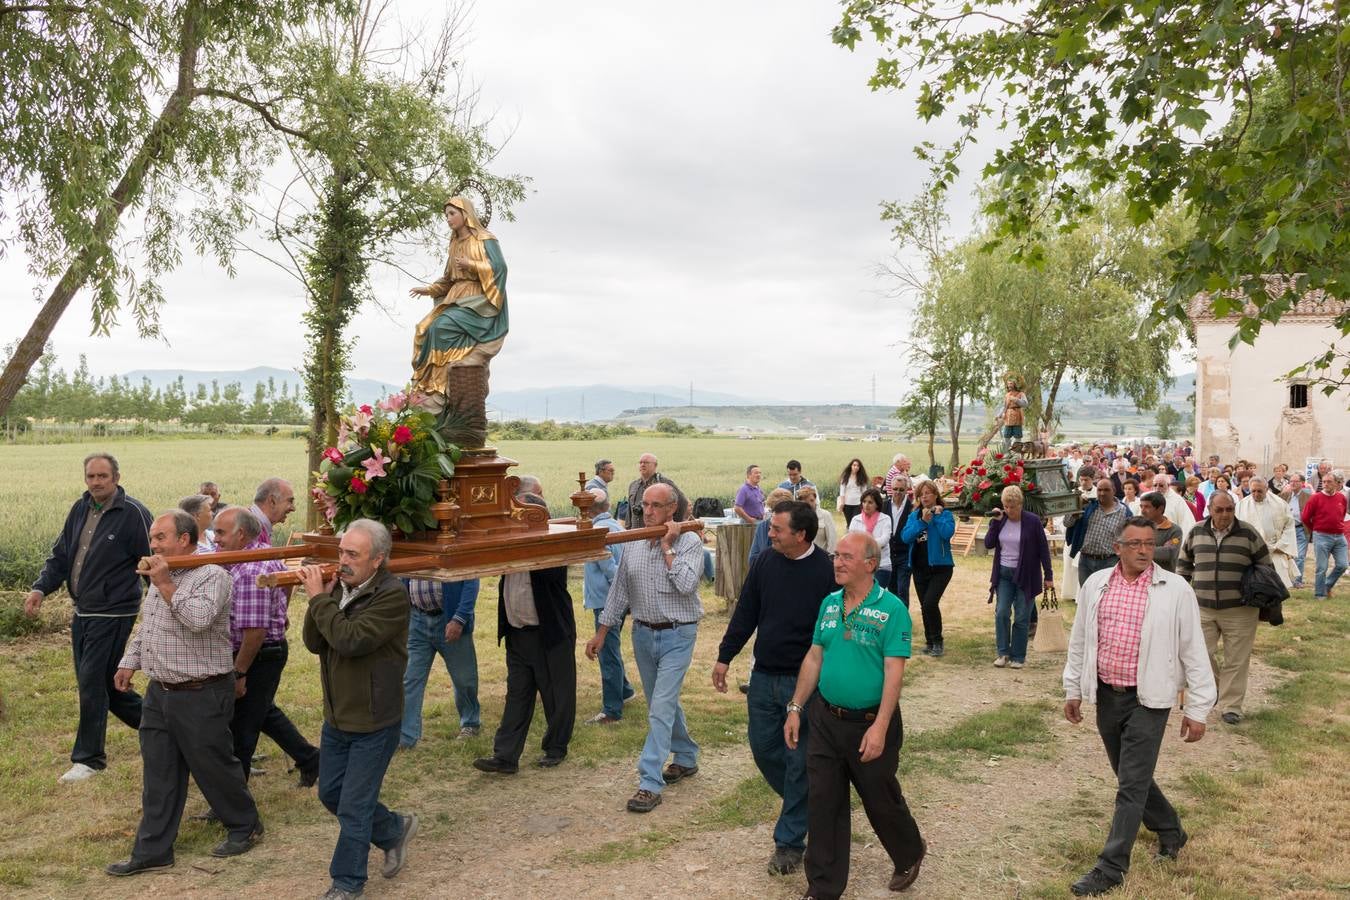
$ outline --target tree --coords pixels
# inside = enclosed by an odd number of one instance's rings
[[[927,435],[927,450],[930,470],[936,463],[935,450],[935,435],[940,422],[939,407],[939,388],[935,381],[925,371],[917,380],[911,381],[909,390],[900,407],[892,415],[899,421],[902,428]]]
[[[442,204],[468,176],[488,184],[501,209],[523,196],[519,179],[494,178],[483,171],[495,152],[473,114],[472,98],[459,90],[461,8],[453,8],[420,59],[414,39],[405,36],[393,46],[380,46],[388,32],[380,18],[389,7],[366,5],[319,17],[275,74],[271,92],[288,98],[280,113],[298,128],[286,141],[299,175],[276,201],[269,234],[282,252],[280,259],[254,249],[298,279],[309,301],[303,318],[308,338],[302,374],[311,409],[309,471],[317,471],[324,447],[336,444],[340,400],[348,393],[345,380],[354,339],[346,332],[361,303],[372,300],[368,276],[375,266],[396,266],[409,241],[429,248],[441,222]],[[311,524],[317,521],[317,511],[310,505]],[[444,245],[432,251],[439,258]]]
[[[926,121],[954,113],[960,130],[953,144],[940,148],[925,140],[916,150],[931,164],[931,190],[938,196],[956,181],[962,153],[992,126],[1011,135],[983,171],[991,188],[983,207],[993,220],[990,241],[1013,240],[1014,258],[1040,265],[1058,233],[1087,222],[1104,188],[1121,190],[1130,224],[1153,222],[1179,202],[1195,231],[1167,245],[1167,290],[1153,301],[1151,314],[1185,320],[1187,302],[1202,291],[1217,314],[1237,313],[1235,340],[1253,341],[1263,322],[1275,322],[1306,289],[1322,288],[1334,297],[1350,297],[1350,232],[1345,218],[1350,199],[1350,122],[1344,88],[1350,78],[1350,33],[1345,0],[1282,4],[1244,0],[1083,0],[1079,2],[975,0],[959,5],[939,0],[908,0],[896,3],[848,0],[832,39],[851,49],[868,34],[884,49],[870,82],[873,89],[908,89],[916,98],[917,113]],[[1288,291],[1268,291],[1267,273],[1293,275]],[[1336,319],[1342,334],[1350,333],[1350,311]],[[1213,118],[1222,109],[1231,113],[1223,124]]]
[[[1159,405],[1157,412],[1156,420],[1157,428],[1157,435],[1160,440],[1171,440],[1178,434],[1178,428],[1182,420],[1182,414],[1170,405]]]
[[[93,287],[93,331],[108,334],[124,301],[143,336],[158,334],[158,311],[164,300],[157,278],[178,264],[180,235],[189,234],[198,252],[213,252],[228,267],[230,236],[243,223],[243,200],[270,158],[272,130],[288,128],[272,114],[278,98],[255,94],[262,75],[288,54],[288,32],[335,0],[255,0],[251,2],[118,0],[107,3],[0,3],[0,190],[11,196],[15,235],[27,252],[35,279],[57,281],[0,375],[0,416],[12,401],[77,291]],[[133,208],[142,214],[140,234],[118,241],[121,217]],[[193,184],[201,200],[194,214],[184,215],[177,200],[181,185]],[[161,75],[174,73],[167,92]]]

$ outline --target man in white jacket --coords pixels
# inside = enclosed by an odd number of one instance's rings
[[[1082,701],[1097,703],[1097,726],[1119,784],[1112,825],[1096,866],[1070,887],[1075,896],[1097,896],[1122,885],[1140,823],[1159,836],[1157,859],[1175,859],[1187,839],[1177,813],[1152,779],[1171,709],[1183,687],[1188,691],[1179,734],[1186,743],[1203,738],[1206,718],[1216,702],[1217,692],[1208,657],[1195,594],[1183,578],[1154,565],[1155,533],[1149,520],[1139,517],[1127,520],[1114,544],[1120,560],[1116,567],[1093,573],[1080,588],[1063,680],[1066,696],[1064,714],[1069,723],[1080,724]]]

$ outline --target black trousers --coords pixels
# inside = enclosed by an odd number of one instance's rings
[[[79,719],[71,757],[72,763],[81,763],[99,771],[106,768],[105,742],[108,716],[110,712],[133,729],[139,728],[142,714],[142,698],[134,691],[119,691],[113,685],[113,678],[136,620],[136,616],[96,617],[75,615],[71,627],[72,652],[79,703]]]
[[[952,577],[953,566],[917,566],[912,569],[913,582],[916,594],[920,604],[926,643],[932,645],[943,642],[943,626],[940,601]],[[920,546],[915,552],[926,552],[926,548]]]
[[[1178,838],[1182,830],[1178,815],[1153,779],[1160,748],[1171,710],[1146,708],[1140,705],[1134,690],[1118,693],[1099,683],[1097,698],[1097,726],[1113,770],[1119,779],[1111,827],[1097,867],[1113,879],[1121,880],[1129,867],[1130,856],[1141,823],[1164,839]]]
[[[295,759],[299,769],[308,772],[317,768],[319,751],[304,738],[281,710],[275,706],[274,700],[288,657],[288,644],[283,641],[276,645],[261,647],[249,669],[244,697],[236,699],[231,729],[235,756],[240,761],[246,782],[261,733],[267,733],[290,756]]]
[[[241,774],[238,760],[234,757],[229,727],[234,708],[234,680],[233,675],[197,690],[169,691],[152,680],[145,696],[139,737],[143,761],[142,816],[131,857],[138,861],[165,862],[173,859],[173,848],[185,806],[189,773],[234,840],[247,840],[259,823],[258,810]]]
[[[502,720],[494,738],[494,757],[517,764],[524,749],[535,708],[536,694],[542,702],[547,726],[542,742],[543,752],[550,757],[566,757],[574,727],[576,714],[576,649],[574,640],[565,640],[550,648],[545,648],[539,628],[508,628],[505,640],[505,654],[507,670],[507,690]]]
[[[890,722],[882,755],[870,762],[862,764],[858,747],[872,722],[843,721],[828,712],[818,694],[808,706],[810,738],[807,748],[808,801],[808,842],[804,865],[811,894],[824,900],[834,900],[842,895],[847,885],[851,850],[850,783],[857,791],[870,824],[898,871],[910,868],[923,855],[920,831],[909,810],[897,778],[898,756],[903,740],[903,726],[898,708]]]

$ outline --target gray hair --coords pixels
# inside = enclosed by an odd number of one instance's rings
[[[602,470],[609,466],[613,465],[612,460],[604,458],[601,458],[595,462],[594,466],[595,474],[597,475],[601,474]]]
[[[538,477],[527,474],[519,476],[519,486],[517,490],[517,496],[525,494],[531,494],[542,495],[542,485]]]
[[[378,521],[366,518],[362,518],[351,522],[345,529],[345,533],[358,532],[365,534],[370,539],[372,556],[380,556],[382,560],[380,566],[381,570],[387,565],[392,545],[392,538],[388,528]]]
[[[83,461],[82,470],[87,471],[88,464],[93,460],[100,459],[107,461],[110,465],[113,477],[116,478],[120,477],[120,471],[117,459],[111,453],[99,451],[88,454]]]
[[[909,461],[906,455],[902,453],[897,453],[893,458],[893,465],[898,464],[904,461]]]
[[[289,481],[280,477],[274,476],[266,479],[259,485],[255,493],[254,499],[254,503],[260,505],[265,502],[270,498],[279,495],[283,485],[289,486]]]
[[[1001,492],[1001,499],[1005,504],[1013,500],[1021,502],[1025,499],[1022,491],[1017,485],[1006,485]]]
[[[224,509],[217,513],[214,522],[217,530],[225,530],[222,524],[225,516],[231,516],[230,520],[234,526],[241,530],[251,544],[261,533],[261,524],[253,513],[238,506],[232,506]]]
[[[595,498],[590,507],[591,511],[597,513],[603,513],[608,511],[610,507],[609,497],[607,492],[598,488],[594,488],[590,490],[591,495]]]
[[[1254,476],[1249,479],[1249,488],[1254,487],[1259,482],[1262,486],[1267,487],[1269,486],[1268,482],[1265,478],[1258,476]]]
[[[184,511],[195,517],[205,508],[209,510],[211,502],[211,498],[202,494],[193,494],[185,497],[180,500],[178,504],[179,508]]]
[[[875,561],[879,564],[881,557],[881,551],[880,546],[876,540],[870,535],[858,532],[852,532],[862,538],[863,550],[863,559]]]
[[[183,509],[177,508],[163,512],[160,517],[168,516],[173,518],[175,536],[188,535],[191,543],[195,545],[199,538],[197,523],[194,517]]]

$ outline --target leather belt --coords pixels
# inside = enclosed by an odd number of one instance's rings
[[[837,718],[846,721],[865,721],[870,722],[876,720],[880,705],[865,709],[852,709],[836,706],[821,698],[820,699],[828,713]]]
[[[158,682],[165,691],[198,691],[211,684],[222,681],[232,676],[232,672],[227,672],[194,680],[175,683]]]
[[[1099,679],[1099,685],[1104,688],[1118,694],[1127,694],[1137,692],[1137,686],[1122,686],[1111,684]]]
[[[675,628],[688,623],[670,622],[651,623],[634,619],[635,623],[652,630],[667,630]]]

